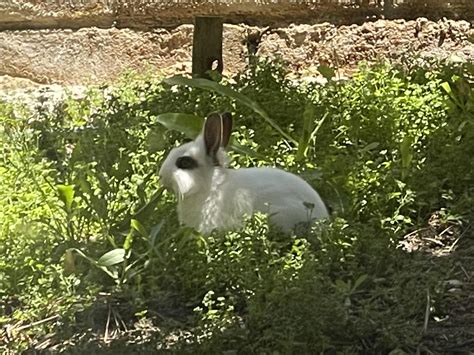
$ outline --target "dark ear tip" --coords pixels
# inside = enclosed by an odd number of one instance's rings
[[[222,118],[232,120],[232,114],[229,112],[221,112],[223,113],[216,112],[212,112],[208,114],[207,119],[214,119],[222,117]]]
[[[226,121],[228,122],[224,123],[225,125],[226,123],[229,128],[230,131],[232,128],[233,123],[232,114],[229,112],[223,112],[221,115],[222,118],[224,122]]]
[[[219,115],[220,116],[218,112],[211,112],[206,118],[207,120],[212,119],[219,119]]]

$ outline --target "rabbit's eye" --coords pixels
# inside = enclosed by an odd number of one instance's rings
[[[198,167],[198,164],[196,160],[191,157],[187,156],[182,156],[184,157],[179,157],[176,161],[176,167],[180,169],[184,169],[188,170],[193,169]]]

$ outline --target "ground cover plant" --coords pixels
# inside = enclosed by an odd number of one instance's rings
[[[283,63],[263,59],[236,78],[226,79],[213,74],[213,81],[156,78],[130,73],[113,86],[96,87],[80,98],[69,97],[48,110],[41,100],[32,104],[0,103],[0,226],[0,321],[3,328],[0,347],[5,351],[43,350],[72,353],[153,351],[219,353],[376,353],[430,351],[436,345],[429,341],[430,331],[448,312],[447,292],[457,260],[447,256],[435,259],[426,252],[449,242],[449,251],[472,237],[474,149],[474,103],[472,87],[473,67],[465,64],[396,68],[384,63],[371,67],[362,65],[351,80],[337,81],[329,68],[321,68],[330,81],[325,85],[290,76]],[[244,230],[203,236],[177,224],[174,197],[161,187],[156,174],[162,160],[173,146],[198,132],[202,117],[215,110],[232,112],[236,120],[232,146],[232,167],[272,165],[300,174],[319,191],[333,212],[331,221],[316,224],[304,234],[288,237],[269,230],[265,215],[251,217]],[[436,246],[416,245],[420,250],[408,253],[414,236],[422,239],[422,231]]]

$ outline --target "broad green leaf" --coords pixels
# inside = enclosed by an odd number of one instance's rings
[[[204,121],[202,117],[190,114],[178,113],[164,113],[157,116],[156,120],[168,129],[172,130],[176,130],[183,133],[187,137],[193,139],[199,134],[203,125]]]
[[[74,186],[72,185],[58,185],[57,187],[59,194],[60,199],[63,201],[66,207],[67,211],[70,211],[71,209],[74,197]]]
[[[66,250],[66,254],[68,252],[75,252],[80,256],[87,260],[93,265],[99,268],[100,269],[112,278],[117,280],[117,272],[107,269],[104,265],[100,265],[98,262],[93,259],[89,257],[80,250],[76,248],[71,248]],[[104,256],[106,255],[105,253]]]
[[[329,66],[325,65],[320,65],[319,67],[318,65],[318,70],[322,76],[328,80],[328,81],[332,79],[335,75],[335,70]]]
[[[120,263],[124,261],[125,259],[125,249],[121,248],[117,248],[110,251],[101,256],[97,261],[97,265],[106,267],[115,265]]]
[[[190,79],[179,75],[164,80],[164,82],[170,85],[183,85],[191,87],[195,87],[215,92],[225,96],[229,97],[250,108],[259,115],[271,126],[286,139],[295,144],[297,144],[296,140],[294,139],[280,128],[278,124],[273,120],[270,117],[260,105],[246,96],[228,87],[207,79],[197,78]]]
[[[367,279],[368,275],[366,274],[362,274],[364,275],[359,276],[354,283],[354,285],[352,289],[353,292],[355,290]]]

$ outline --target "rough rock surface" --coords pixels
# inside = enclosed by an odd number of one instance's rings
[[[386,6],[381,0],[319,0],[305,1],[283,0],[116,0],[71,0],[65,1],[10,0],[0,2],[0,30],[63,28],[77,29],[84,27],[110,27],[114,25],[120,28],[151,29],[159,27],[193,23],[194,16],[221,15],[225,22],[235,24],[243,22],[255,26],[272,24],[287,25],[294,23],[320,23],[326,21],[338,24],[363,23],[368,19],[388,17],[393,18],[415,19],[421,16],[437,19],[445,18],[470,20],[474,18],[474,2],[466,0],[393,0],[393,6]]]
[[[151,31],[135,31],[128,29],[110,29],[86,28],[75,31],[71,30],[33,30],[0,32],[0,74],[25,78],[40,83],[61,83],[65,84],[86,83],[97,83],[113,79],[126,70],[132,69],[141,71],[148,70],[170,72],[185,72],[190,70],[192,46],[193,25],[183,25],[173,30],[159,29]],[[225,29],[224,60],[230,72],[241,70],[244,64],[245,48],[241,43],[245,32],[243,27],[228,25]]]
[[[380,20],[359,25],[337,26],[327,23],[312,25],[292,25],[288,27],[270,28],[251,27],[244,25],[224,25],[224,64],[226,74],[236,73],[244,68],[248,60],[249,53],[256,53],[262,56],[280,56],[296,70],[314,72],[318,65],[327,64],[337,67],[341,73],[348,73],[362,60],[371,61],[384,58],[396,61],[403,61],[418,55],[423,58],[430,57],[447,57],[453,54],[474,62],[474,45],[467,40],[474,35],[473,25],[465,21],[442,20],[435,23],[421,17],[415,21],[393,20]],[[140,71],[149,70],[166,73],[189,72],[191,65],[192,39],[193,25],[183,25],[173,29],[157,29],[150,31],[111,28],[107,29],[87,28],[76,30],[32,30],[0,32],[0,75],[25,78],[37,83],[82,84],[98,83],[112,80],[125,71],[131,69]]]
[[[407,60],[435,58],[445,58],[455,54],[467,61],[474,61],[474,45],[467,40],[474,34],[474,30],[471,24],[465,21],[444,21],[432,22],[424,18],[420,18],[415,21],[395,20],[391,21],[381,20],[374,22],[367,22],[361,25],[353,25],[336,27],[330,24],[291,26],[287,28],[277,29],[263,36],[259,49],[259,55],[280,55],[292,65],[294,70],[307,69],[324,63],[338,68],[343,72],[353,70],[358,62],[365,60],[370,62],[380,59],[386,59],[397,62],[402,62]]]

